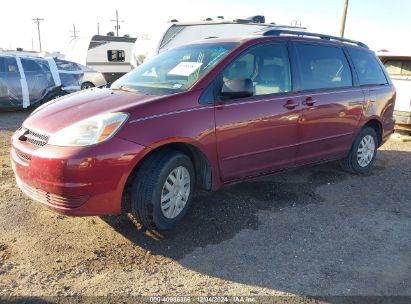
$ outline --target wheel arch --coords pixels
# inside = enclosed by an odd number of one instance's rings
[[[123,190],[122,207],[122,211],[128,212],[130,209],[130,196],[129,191],[137,172],[141,166],[142,163],[150,156],[154,154],[159,153],[165,150],[180,152],[188,156],[191,160],[193,164],[196,176],[196,188],[208,191],[213,191],[213,175],[211,163],[207,155],[198,146],[183,140],[180,141],[177,141],[158,143],[151,146],[149,151],[139,160],[130,173]]]
[[[383,130],[383,126],[380,120],[376,118],[370,118],[369,120],[364,123],[361,129],[362,129],[366,127],[370,127],[374,129],[377,135],[378,142],[378,146],[380,146],[382,143]]]

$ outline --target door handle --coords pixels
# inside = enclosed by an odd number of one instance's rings
[[[316,100],[312,97],[307,97],[303,103],[305,105],[309,106],[313,106],[316,102]]]
[[[292,99],[288,100],[287,101],[284,105],[284,107],[288,109],[289,110],[291,110],[298,106],[299,104],[294,102],[294,100],[290,100]]]

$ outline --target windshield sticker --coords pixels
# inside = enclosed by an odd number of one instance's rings
[[[169,75],[186,76],[188,77],[189,76],[195,72],[195,71],[201,67],[202,63],[200,62],[180,62],[179,64],[170,71],[168,73]]]

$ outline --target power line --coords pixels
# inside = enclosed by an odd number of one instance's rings
[[[74,23],[73,25],[73,30],[70,30],[70,32],[74,35],[70,36],[75,39],[78,37],[77,34],[78,33],[81,31],[76,31],[76,28]]]
[[[117,32],[117,36],[119,36],[119,31],[120,27],[119,22],[124,22],[124,20],[119,20],[118,15],[118,10],[116,10],[116,18],[115,20],[111,19],[110,21],[112,22],[116,22],[116,24],[115,28]]]
[[[32,18],[32,19],[37,25],[38,34],[39,44],[40,52],[42,52],[41,38],[40,31],[40,22],[45,20],[42,18]]]

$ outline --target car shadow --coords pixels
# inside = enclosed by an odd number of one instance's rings
[[[258,217],[258,212],[263,211],[280,212],[284,208],[292,206],[310,204],[317,204],[324,201],[323,197],[317,194],[315,190],[320,186],[338,182],[345,179],[347,175],[339,170],[338,163],[334,163],[295,170],[269,177],[263,177],[227,186],[213,193],[202,193],[195,196],[188,212],[183,222],[173,229],[168,231],[154,231],[143,228],[131,215],[113,216],[102,217],[103,220],[128,239],[150,251],[154,254],[160,254],[175,259],[181,259],[197,248],[220,243],[231,239],[239,232],[245,229],[258,230],[261,223]]]
[[[213,193],[203,193],[194,198],[193,204],[183,222],[173,230],[162,232],[145,230],[131,216],[103,217],[104,221],[136,245],[156,255],[160,255],[174,259],[183,266],[202,274],[234,282],[302,295],[328,296],[333,295],[411,295],[410,257],[411,243],[407,228],[411,226],[411,203],[409,199],[411,191],[403,182],[394,182],[393,178],[402,178],[411,171],[410,152],[392,151],[380,151],[370,175],[358,176],[341,171],[337,162],[302,168],[225,187]]]

